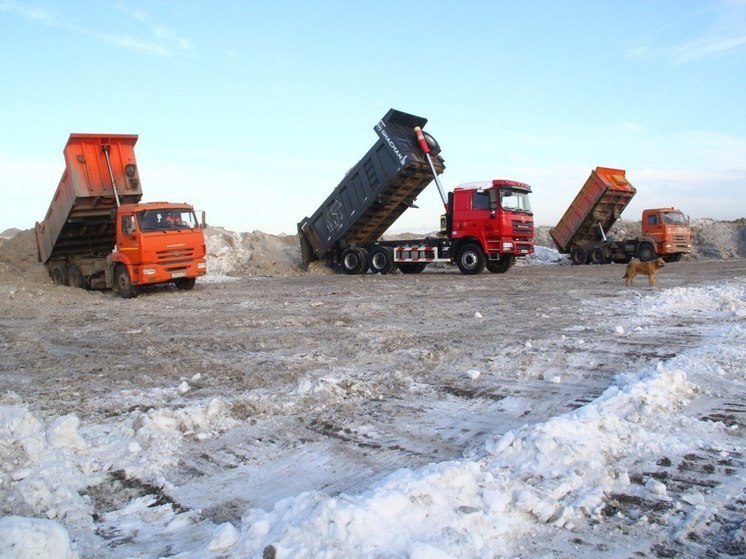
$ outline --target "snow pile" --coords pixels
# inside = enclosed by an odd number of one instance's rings
[[[15,516],[0,518],[0,557],[7,559],[26,559],[41,558],[78,559],[79,555],[71,548],[71,542],[67,531],[58,523],[43,519],[26,518]]]
[[[534,253],[523,258],[519,258],[515,261],[517,265],[572,265],[568,255],[560,254],[557,249],[546,246],[535,245]]]
[[[486,557],[513,553],[513,543],[531,532],[537,522],[572,528],[577,519],[599,514],[606,494],[626,490],[631,485],[626,466],[639,454],[680,452],[690,446],[682,438],[684,426],[674,412],[687,402],[694,389],[680,369],[662,365],[651,371],[646,371],[610,389],[596,401],[576,412],[494,438],[486,445],[487,455],[481,459],[438,463],[416,471],[402,470],[391,475],[383,482],[360,496],[343,495],[333,498],[320,493],[308,493],[278,503],[272,511],[251,510],[244,517],[240,536],[229,557],[258,557],[268,545],[275,547],[279,557],[374,557],[378,556],[427,557]],[[659,429],[665,417],[670,430]]]
[[[680,510],[680,528],[672,537],[685,538],[696,522],[706,523],[709,507],[722,500],[734,499],[743,491],[744,469],[736,464],[729,480],[704,492],[695,487],[680,493],[667,479],[648,476],[635,482],[632,476],[654,457],[683,457],[695,452],[714,452],[723,461],[746,453],[739,423],[704,420],[691,412],[691,406],[706,395],[742,393],[746,355],[746,280],[715,287],[676,288],[626,300],[628,320],[609,329],[617,337],[644,327],[660,314],[696,316],[703,324],[703,342],[671,359],[632,373],[621,371],[612,385],[599,397],[573,411],[489,437],[482,448],[470,451],[463,459],[396,471],[361,494],[304,493],[277,502],[271,510],[248,508],[237,525],[212,523],[193,510],[184,510],[168,500],[159,480],[165,470],[178,465],[179,447],[185,440],[204,441],[238,424],[229,404],[218,399],[189,407],[128,412],[113,423],[82,425],[74,415],[59,417],[46,424],[8,394],[0,411],[0,502],[6,517],[0,521],[0,555],[12,557],[74,558],[80,549],[69,541],[80,542],[91,555],[155,557],[167,550],[180,558],[313,557],[479,557],[512,556],[543,527],[571,531],[600,519],[610,496],[618,493],[668,503]],[[135,478],[153,480],[153,485],[128,486],[133,498],[112,505],[94,522],[90,500],[96,498],[96,487],[114,483],[124,484]],[[306,378],[297,385],[297,393],[309,397],[323,392],[344,396],[351,391],[375,397],[365,386],[346,386],[338,375],[328,374],[318,379]],[[103,548],[102,538],[115,538],[116,544]]]
[[[282,275],[293,275],[301,273],[301,266],[300,246],[297,236],[293,235],[276,236],[256,231],[249,233],[231,232],[217,226],[205,229],[208,271],[210,275],[261,275],[265,276]]]

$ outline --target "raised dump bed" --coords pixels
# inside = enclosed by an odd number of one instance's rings
[[[65,169],[44,220],[36,224],[36,232],[39,260],[45,264],[51,261],[64,261],[74,256],[105,255],[113,251],[116,240],[112,211],[117,209],[118,205],[112,185],[112,177],[115,182],[121,204],[133,204],[139,202],[142,196],[142,189],[138,175],[134,151],[138,135],[113,135],[71,134],[64,149]],[[111,174],[106,162],[106,154],[111,164]]]
[[[303,261],[306,266],[312,261],[324,258],[332,259],[348,246],[376,241],[414,202],[419,195],[434,178],[426,158],[413,131],[415,127],[424,127],[428,119],[390,109],[374,128],[380,138],[368,152],[346,175],[330,195],[310,217],[305,217],[298,225]],[[445,168],[436,141],[431,137],[426,135],[436,173],[441,174]]]
[[[550,230],[550,235],[561,253],[569,253],[573,248],[598,243],[618,219],[636,192],[634,186],[627,181],[624,170],[602,167],[597,167],[591,174],[556,226]]]

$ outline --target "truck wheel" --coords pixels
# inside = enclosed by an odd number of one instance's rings
[[[514,265],[515,261],[515,256],[510,256],[508,257],[504,257],[497,261],[487,261],[486,266],[487,270],[492,273],[505,273]]]
[[[363,252],[362,249],[355,247],[349,247],[343,251],[341,257],[341,262],[344,272],[349,275],[354,275],[363,273],[367,267],[366,257],[367,251]]]
[[[589,260],[591,264],[600,265],[606,264],[607,262],[606,256],[603,247],[597,246],[592,249],[590,253]]]
[[[420,273],[424,271],[427,265],[425,262],[403,262],[398,264],[398,267],[402,274],[416,274]]]
[[[136,291],[132,283],[128,273],[126,267],[122,265],[118,265],[115,269],[114,276],[114,285],[119,295],[124,298],[131,298],[136,296]]]
[[[639,246],[638,252],[638,257],[642,262],[646,262],[654,260],[657,256],[653,246],[649,243],[644,243]]]
[[[190,290],[194,287],[196,282],[196,278],[182,278],[175,280],[176,289],[183,290]]]
[[[85,282],[82,273],[80,269],[77,265],[72,264],[67,267],[67,284],[72,287],[80,288],[84,288]]]
[[[395,269],[395,263],[393,259],[393,250],[388,247],[379,247],[374,248],[370,255],[370,270],[374,273],[389,274]]]
[[[670,263],[674,262],[678,262],[682,260],[683,254],[681,253],[672,253],[674,254],[670,254],[663,256],[665,262]]]
[[[459,251],[456,263],[460,271],[466,275],[473,275],[481,273],[484,269],[486,264],[486,258],[480,246],[476,244],[470,243],[463,246]]]
[[[68,281],[66,268],[63,266],[55,266],[52,271],[51,276],[54,286],[66,286]]]
[[[570,256],[571,260],[574,265],[582,265],[587,263],[588,259],[588,254],[587,250],[583,247],[574,247],[571,251]]]

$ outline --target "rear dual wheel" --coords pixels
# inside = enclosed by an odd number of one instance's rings
[[[378,246],[373,249],[370,254],[370,261],[369,267],[372,273],[388,274],[395,270],[396,266],[394,261],[393,250],[389,247]]]
[[[349,275],[362,274],[368,269],[368,253],[366,250],[359,247],[348,247],[342,252],[341,259],[341,264],[344,272]]]
[[[570,256],[571,262],[575,265],[583,265],[587,263],[588,258],[588,254],[587,250],[583,247],[576,247],[571,248]]]
[[[64,266],[56,266],[52,269],[51,276],[52,281],[55,286],[64,286],[68,285],[68,279],[67,268]]]
[[[607,263],[606,255],[604,249],[600,246],[595,246],[591,251],[589,257],[589,261],[591,264],[602,265]]]

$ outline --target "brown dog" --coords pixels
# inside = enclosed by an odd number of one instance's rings
[[[637,274],[647,275],[649,284],[652,288],[655,284],[655,276],[659,269],[665,266],[665,262],[663,258],[659,258],[653,261],[643,262],[636,261],[628,263],[625,274],[623,277],[627,286],[633,286],[633,280]]]

